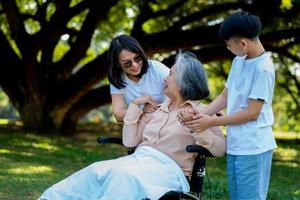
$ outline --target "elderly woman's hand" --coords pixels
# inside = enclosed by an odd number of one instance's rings
[[[187,107],[189,108],[185,108],[180,111],[177,116],[177,117],[179,121],[182,125],[185,125],[185,121],[186,122],[193,120],[193,116],[197,113],[196,112],[193,108]]]
[[[147,113],[151,113],[157,110],[159,108],[157,107],[159,106],[155,105],[149,103],[146,103],[143,109],[143,111]]]
[[[149,113],[153,112],[158,109],[157,104],[158,104],[151,96],[145,95],[147,96],[144,96],[137,98],[133,101],[133,103],[139,105],[143,104],[145,105],[143,109],[144,112]]]

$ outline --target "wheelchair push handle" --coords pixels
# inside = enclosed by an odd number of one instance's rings
[[[205,148],[199,145],[189,145],[186,147],[186,151],[190,153],[198,153],[200,155],[205,155],[207,157],[213,157],[213,155]]]

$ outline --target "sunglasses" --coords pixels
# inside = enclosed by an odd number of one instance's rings
[[[143,57],[141,55],[137,55],[133,60],[127,60],[121,63],[121,66],[126,69],[130,68],[134,65],[132,64],[135,63],[139,64],[143,61]]]

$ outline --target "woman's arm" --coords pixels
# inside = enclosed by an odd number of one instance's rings
[[[126,112],[125,101],[124,96],[121,94],[111,94],[112,102],[112,111],[116,120],[119,122],[122,122]]]

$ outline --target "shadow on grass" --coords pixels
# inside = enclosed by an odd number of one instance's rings
[[[115,145],[100,145],[96,143],[96,138],[101,134],[95,133],[87,133],[83,132],[73,137],[51,136],[41,136],[33,134],[18,132],[2,133],[0,135],[0,199],[28,200],[35,199],[48,187],[78,170],[94,162],[118,157],[126,154],[126,148]],[[112,135],[112,133],[108,132],[100,135]]]

